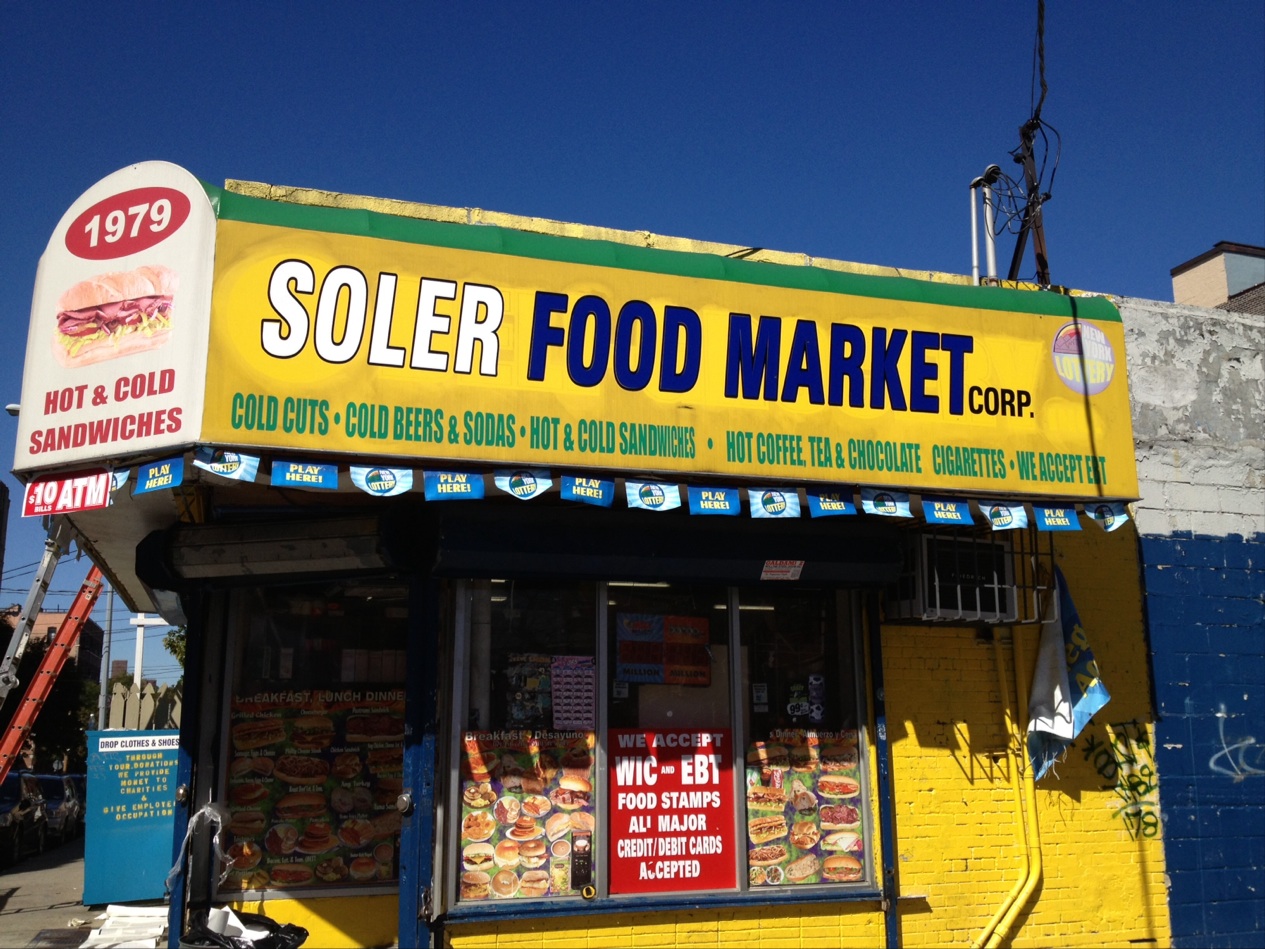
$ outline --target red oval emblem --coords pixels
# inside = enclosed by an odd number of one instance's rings
[[[105,198],[83,212],[72,222],[65,236],[65,244],[70,253],[83,259],[104,260],[124,257],[153,247],[178,230],[188,217],[191,209],[190,199],[179,190],[163,187],[146,187],[127,191]]]

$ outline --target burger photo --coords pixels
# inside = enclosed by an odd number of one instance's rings
[[[820,831],[815,822],[811,821],[796,821],[790,830],[789,838],[792,845],[800,850],[807,850],[816,845],[820,838]]]
[[[298,841],[295,849],[301,853],[311,855],[321,854],[333,849],[338,845],[338,841],[334,834],[328,821],[322,820],[318,821],[310,821]]]
[[[821,768],[823,772],[830,773],[856,769],[858,762],[858,749],[852,745],[831,744],[821,748]]]
[[[794,745],[789,748],[788,757],[791,770],[800,773],[811,772],[817,769],[817,760],[814,754],[814,749],[806,745]]]
[[[291,723],[290,742],[294,747],[304,750],[320,750],[329,746],[334,738],[334,725],[331,719],[323,715],[306,715],[295,718]]]
[[[51,350],[60,365],[69,368],[83,366],[126,355],[155,349],[167,342],[172,326],[173,297],[178,286],[177,274],[165,266],[151,265],[124,272],[103,273],[70,286],[59,298]]]
[[[359,756],[353,752],[338,753],[333,760],[332,772],[335,777],[341,780],[352,780],[360,773],[362,765]]]
[[[281,742],[286,736],[283,723],[277,717],[240,722],[232,727],[232,736],[234,748],[239,751],[246,751],[258,749]]]
[[[747,764],[773,770],[788,770],[790,766],[790,758],[788,750],[785,746],[778,744],[767,744],[757,742],[746,755]]]
[[[494,864],[494,847],[489,843],[484,842],[468,844],[462,852],[464,870],[478,870],[485,871]]]
[[[847,853],[827,856],[823,864],[822,873],[825,880],[840,882],[861,880],[864,873],[864,866],[860,859]]]
[[[491,878],[486,871],[476,870],[463,873],[460,882],[460,898],[464,900],[477,899],[486,899],[490,892]]]
[[[591,783],[588,779],[568,774],[559,779],[559,786],[548,795],[553,806],[561,810],[574,810],[588,805],[591,799],[592,791]]]
[[[376,861],[370,856],[361,856],[353,859],[350,864],[349,871],[352,879],[359,881],[366,881],[376,878],[377,868]]]
[[[549,889],[550,877],[548,871],[537,869],[532,869],[523,873],[519,888],[519,895],[525,897],[541,897],[546,895]]]
[[[535,869],[544,866],[548,858],[548,849],[545,842],[539,838],[525,841],[518,844],[518,853],[521,865],[526,868]]]
[[[517,893],[519,885],[519,878],[511,869],[501,869],[493,877],[491,883],[492,892],[495,897],[502,898],[512,897]]]

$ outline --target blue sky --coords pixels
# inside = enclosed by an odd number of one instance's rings
[[[5,3],[0,9],[0,346],[22,352],[37,261],[62,212],[96,180],[137,160],[171,160],[214,184],[235,178],[494,210],[907,268],[967,273],[970,269],[968,184],[992,162],[1018,179],[1010,154],[1036,100],[1036,0],[1012,3],[603,3],[515,4]],[[1265,245],[1265,6],[1256,0],[1049,3],[1045,19],[1045,122],[1058,132],[1059,157],[1046,162],[1046,230],[1052,283],[1083,289],[1171,301],[1170,269],[1224,240]],[[43,544],[40,526],[11,514],[0,603],[23,601]],[[55,579],[49,606],[67,606],[83,572],[68,567]],[[15,424],[3,415],[0,434],[10,492]],[[20,399],[20,373],[13,371],[2,395],[6,403]],[[999,239],[1000,268],[1008,268],[1014,237]],[[115,645],[119,655],[133,655],[128,629]],[[1030,251],[1020,275],[1035,273]]]

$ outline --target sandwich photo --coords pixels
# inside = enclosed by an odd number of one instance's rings
[[[760,810],[782,811],[785,807],[787,802],[786,792],[784,788],[760,785],[751,785],[747,791],[747,805],[749,809]]]
[[[828,834],[820,840],[822,849],[828,851],[859,851],[862,847],[861,837],[855,831],[836,831]]]
[[[591,782],[585,778],[566,774],[559,780],[559,786],[548,795],[553,806],[561,810],[573,810],[586,806],[590,802],[592,791]]]
[[[748,865],[753,866],[767,867],[776,865],[787,859],[790,853],[784,844],[774,843],[755,847],[748,852]]]
[[[318,792],[292,792],[284,795],[277,800],[274,806],[274,817],[284,821],[322,816],[326,812],[327,804],[325,796]]]
[[[814,854],[809,853],[798,858],[786,866],[785,873],[787,879],[795,883],[806,881],[818,873],[821,865],[820,859]]]
[[[314,875],[313,870],[305,864],[299,863],[275,864],[269,868],[271,881],[275,885],[280,887],[305,885],[312,882]]]
[[[860,826],[861,818],[860,811],[855,805],[843,803],[825,805],[820,808],[819,815],[820,825],[823,830],[853,830]]]
[[[788,828],[784,815],[770,815],[755,817],[748,821],[748,836],[751,842],[757,845],[769,842],[787,836]]]
[[[232,727],[233,744],[236,750],[241,751],[256,750],[282,741],[286,738],[284,726],[279,718],[269,718],[240,722]]]
[[[178,284],[177,274],[164,266],[150,265],[129,271],[100,274],[71,286],[60,296],[52,345],[53,355],[61,365],[68,368],[88,365],[121,356],[153,349],[167,342],[172,328],[173,300]]]
[[[356,714],[348,717],[345,730],[347,743],[357,743],[383,741],[402,741],[404,737],[403,717],[383,714]]]
[[[855,797],[859,794],[860,786],[857,780],[842,775],[824,774],[818,780],[818,793],[823,797],[835,799]]]
[[[328,761],[318,757],[301,755],[281,755],[276,761],[274,768],[274,776],[281,781],[293,785],[306,785],[323,784],[329,775],[330,766]]]
[[[550,876],[547,871],[539,869],[531,869],[523,873],[521,879],[519,887],[519,895],[525,897],[540,897],[546,895],[549,888]]]
[[[235,806],[255,806],[267,798],[269,794],[269,787],[263,783],[251,781],[231,787],[229,793],[230,803]]]

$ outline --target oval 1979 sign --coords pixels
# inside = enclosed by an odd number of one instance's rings
[[[191,207],[189,198],[180,191],[165,187],[147,187],[126,191],[103,199],[82,212],[71,224],[65,235],[65,244],[70,253],[82,259],[99,260],[122,258],[155,246],[179,229],[188,217]]]

